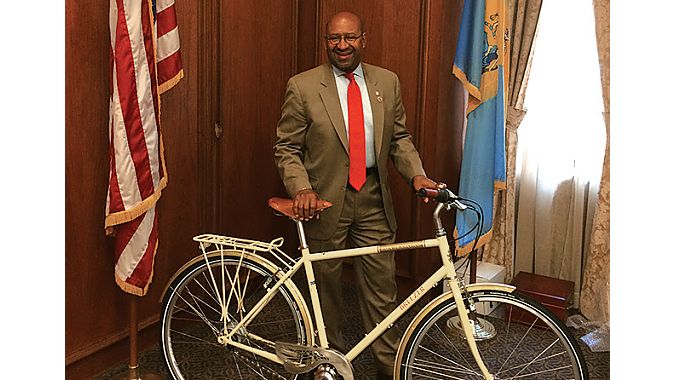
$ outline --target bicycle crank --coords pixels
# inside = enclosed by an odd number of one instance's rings
[[[325,364],[318,365],[318,367],[313,378],[315,380],[336,380],[338,379],[336,370],[333,366]]]
[[[334,350],[317,347],[312,347],[284,342],[275,342],[275,351],[277,355],[283,362],[284,368],[289,372],[294,374],[305,373],[315,368],[318,368],[315,374],[315,380],[336,380],[338,373],[345,380],[354,380],[353,368],[350,362],[339,352]]]

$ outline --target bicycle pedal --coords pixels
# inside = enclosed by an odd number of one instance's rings
[[[344,380],[354,380],[353,368],[350,362],[339,352],[334,350],[317,347],[312,347],[284,342],[275,342],[275,351],[277,355],[282,361],[285,369],[292,374],[308,373],[322,364],[330,364]],[[324,371],[327,375],[330,373],[325,371]]]

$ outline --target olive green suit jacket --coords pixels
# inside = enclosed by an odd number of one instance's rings
[[[330,238],[335,232],[342,209],[349,173],[348,138],[331,64],[325,64],[295,75],[288,80],[280,119],[277,126],[277,139],[274,149],[274,156],[278,170],[288,193],[292,197],[302,188],[312,188],[323,198],[335,205],[323,212],[320,219],[305,224],[306,235],[313,239],[324,240]],[[400,83],[396,74],[383,68],[362,63],[366,83],[372,109],[375,139],[375,151],[384,207],[390,229],[396,232],[396,221],[389,182],[387,164],[389,157],[406,182],[410,184],[413,176],[425,174],[419,155],[405,126],[406,118],[401,96]]]

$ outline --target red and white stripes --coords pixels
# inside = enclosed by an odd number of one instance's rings
[[[177,83],[183,76],[173,1],[157,1],[157,11],[165,16],[154,18],[151,0],[110,0],[110,30],[112,58],[111,94],[109,116],[110,172],[105,224],[107,233],[115,236],[115,277],[118,284],[124,291],[138,295],[145,295],[152,278],[153,261],[158,245],[158,225],[155,205],[167,183],[160,128],[159,109],[160,84],[164,85],[164,92]],[[164,56],[164,61],[172,65],[160,65],[158,58],[160,51],[171,54]],[[163,82],[159,81],[159,77],[168,78]],[[163,31],[159,38],[154,37]]]
[[[156,16],[157,54],[158,83],[159,91],[161,94],[175,85],[183,77],[180,49],[180,43],[175,11],[174,0],[157,0],[156,7]]]

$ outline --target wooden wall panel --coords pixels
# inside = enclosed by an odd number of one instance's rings
[[[324,28],[320,15],[322,2],[319,0],[313,1],[298,1],[297,21],[298,23],[296,42],[297,58],[294,74],[307,70],[317,65],[325,54],[323,48],[321,36]]]
[[[267,205],[267,199],[272,196],[287,196],[273,161],[272,148],[276,138],[276,128],[287,80],[295,71],[297,51],[296,33],[297,29],[294,25],[297,19],[298,4],[292,1],[278,0],[262,2],[232,1],[222,5],[221,14],[220,73],[222,135],[220,139],[220,181],[219,208],[222,217],[220,233],[268,241],[280,236],[293,237],[292,225],[287,219],[274,216]],[[287,250],[293,252],[297,245],[292,241],[287,241]]]
[[[427,0],[424,7],[427,23],[424,27],[424,57],[425,67],[419,99],[420,129],[417,134],[421,147],[421,155],[429,175],[435,179],[444,182],[457,194],[461,158],[464,117],[464,91],[460,83],[452,74],[452,69],[460,22],[463,0],[437,1]],[[438,255],[433,250],[429,250],[432,255],[422,255],[420,251],[414,264],[413,277],[418,278],[426,277],[441,263]],[[429,235],[433,228],[431,217],[432,205],[423,205],[417,209],[416,220],[417,236],[421,238]],[[454,215],[447,215],[443,221],[448,233],[452,233],[454,226]]]
[[[65,342],[67,363],[83,355],[95,345],[117,330],[116,321],[105,318],[94,318],[95,313],[117,313],[124,310],[124,302],[115,295],[117,288],[113,281],[111,243],[104,235],[103,223],[108,173],[108,135],[109,58],[108,7],[92,7],[84,2],[71,2],[66,3],[66,74],[65,78],[66,104],[65,208],[66,226],[65,252],[66,330]],[[96,310],[91,307],[104,297],[109,301]]]
[[[202,231],[216,231],[220,220],[220,212],[216,201],[220,192],[219,172],[220,162],[219,147],[220,143],[215,130],[220,127],[220,87],[216,84],[220,83],[220,72],[219,68],[220,52],[220,1],[216,0],[198,1],[197,62],[199,75],[198,82],[197,105],[198,103],[197,117],[198,121],[199,171],[193,174],[198,180],[200,191],[199,195],[201,199],[199,203]]]

